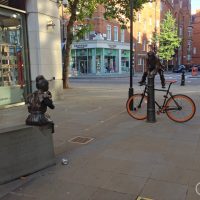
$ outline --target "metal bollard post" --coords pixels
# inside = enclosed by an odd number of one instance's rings
[[[155,76],[151,74],[149,74],[148,77],[148,94],[147,109],[147,122],[153,123],[156,122],[155,109],[155,99],[154,84],[154,78]]]
[[[185,84],[185,71],[183,69],[181,77],[181,86],[184,86]]]

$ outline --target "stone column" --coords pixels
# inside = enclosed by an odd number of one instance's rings
[[[31,79],[33,83],[33,90],[35,87],[35,80],[36,76],[40,75],[44,75],[47,80],[49,80],[50,89],[48,90],[52,91],[54,98],[58,98],[61,96],[62,86],[62,60],[61,43],[60,26],[59,9],[56,1],[44,0],[27,0],[26,3],[27,19],[28,33],[28,37],[30,57]]]
[[[121,63],[121,54],[122,56],[121,51],[123,50],[119,49],[119,57],[118,62],[119,70],[119,74],[123,73],[122,72],[121,66],[122,68]]]

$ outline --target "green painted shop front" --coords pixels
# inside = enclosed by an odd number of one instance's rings
[[[70,65],[71,75],[73,76],[77,76],[87,74],[94,74],[98,75],[105,74],[118,74],[130,72],[129,71],[130,64],[129,59],[129,50],[116,49],[100,48],[85,48],[81,49],[72,49],[71,54],[71,60]]]

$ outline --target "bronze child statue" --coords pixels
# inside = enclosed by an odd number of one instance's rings
[[[52,134],[54,131],[54,124],[52,120],[50,118],[48,114],[46,114],[47,108],[48,107],[52,109],[56,108],[55,107],[52,100],[52,96],[50,91],[48,91],[49,87],[48,81],[41,75],[40,75],[36,77],[36,86],[37,90],[35,91],[27,97],[28,111],[30,113],[26,120],[26,124],[29,125],[37,125],[35,126],[50,125],[52,128]]]

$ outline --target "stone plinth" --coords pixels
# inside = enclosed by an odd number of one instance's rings
[[[18,125],[20,126],[15,126],[8,128],[0,129],[0,184],[2,184],[15,179],[35,172],[55,164],[55,158],[53,145],[52,132],[51,128],[47,126],[40,127],[36,126]]]

